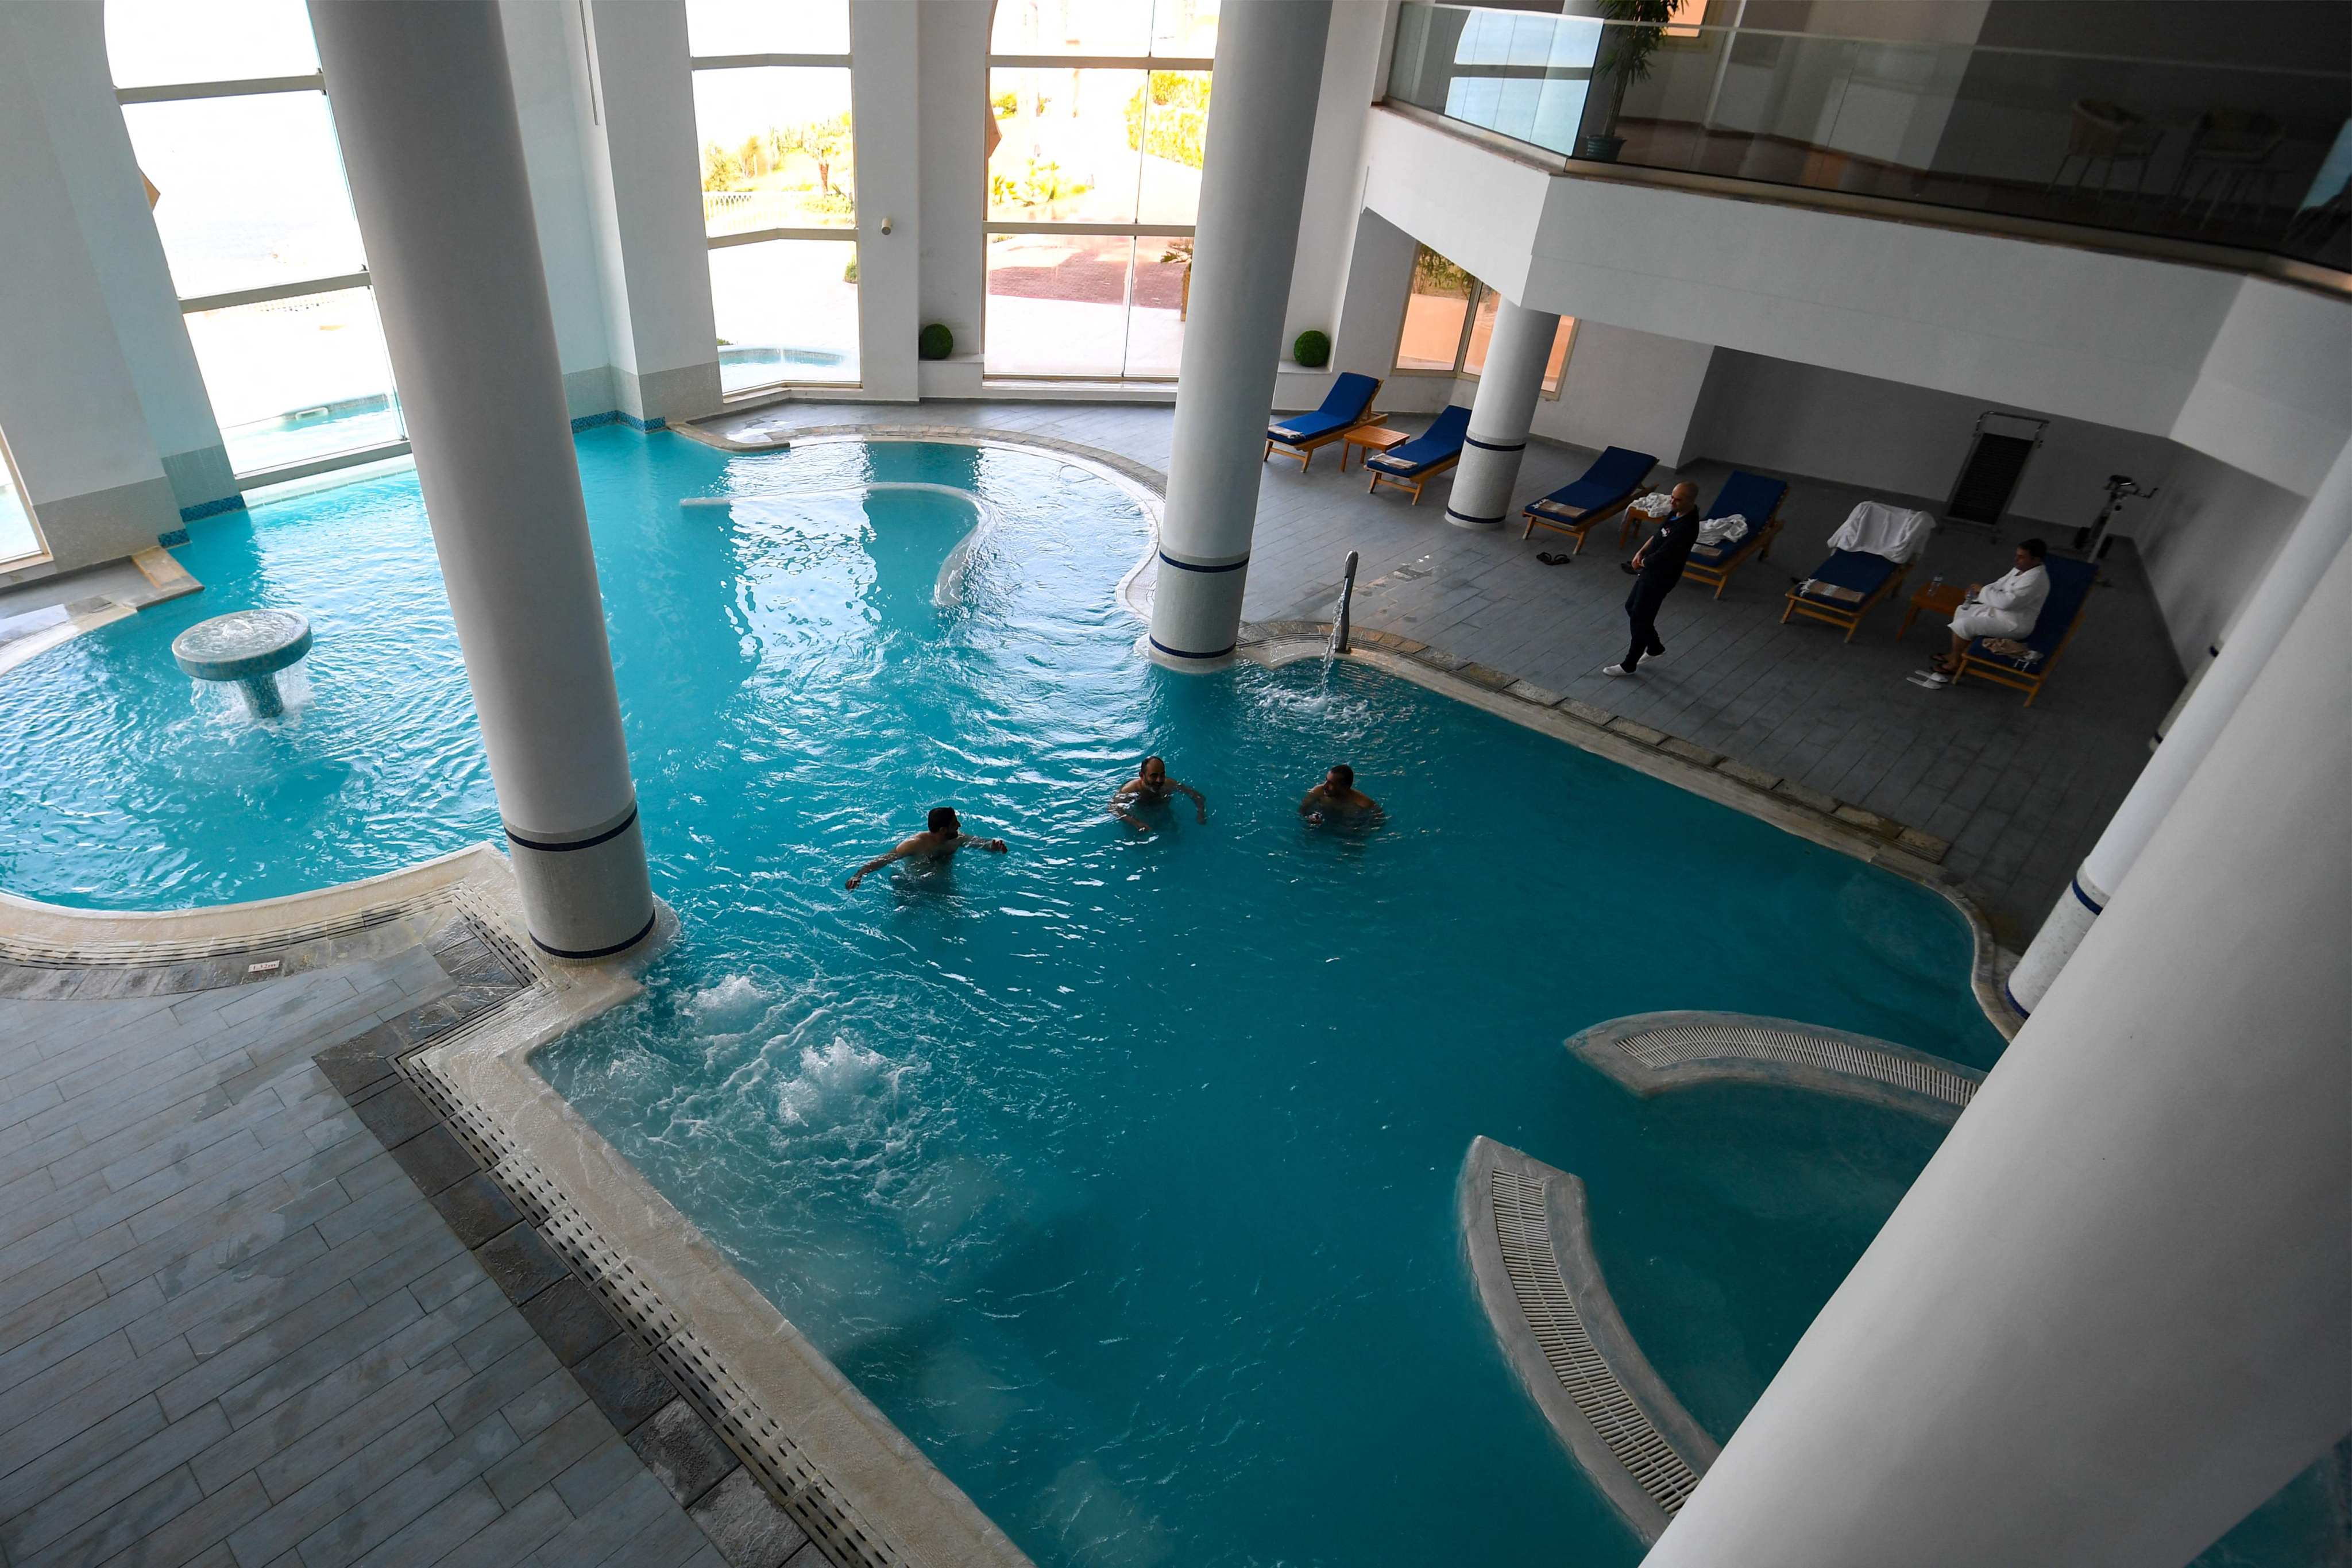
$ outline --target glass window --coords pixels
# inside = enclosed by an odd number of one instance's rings
[[[1396,364],[1398,372],[1454,374],[1461,363],[1475,281],[1465,271],[1425,247],[1417,247]]]
[[[709,256],[722,391],[727,396],[778,384],[813,382],[856,384],[859,380],[857,247],[854,241],[781,239],[711,248]]]
[[[234,470],[243,473],[301,463],[400,440],[404,433],[372,289],[356,288],[188,313],[185,321]]]
[[[846,0],[686,0],[689,53],[696,58],[769,54],[848,54],[851,49]]]
[[[989,218],[999,221],[1130,224],[1136,221],[1141,158],[1129,124],[1129,110],[1145,91],[1143,70],[1068,69],[994,69],[990,74],[990,92],[1001,139],[989,162]]]
[[[693,73],[707,236],[714,237],[776,228],[855,227],[855,146],[850,108],[850,71],[845,68],[747,68],[700,69]]]
[[[1213,58],[1220,0],[998,0],[990,46],[992,55],[1071,55],[1100,57]]]
[[[7,565],[44,556],[47,552],[13,460],[4,440],[0,440],[0,565]]]
[[[1181,356],[1212,80],[1207,70],[1155,68],[1154,62],[1204,58],[1213,54],[1217,15],[1214,0],[998,0],[988,89],[995,140],[987,168],[987,287],[983,363],[987,375],[1172,378]],[[1063,66],[1007,63],[1058,55],[1084,58],[1089,63]]]
[[[178,294],[191,298],[356,273],[364,262],[325,93],[299,91],[125,105],[123,112],[138,165],[152,190],[152,207]]]
[[[103,22],[113,79],[118,89],[310,75],[320,69],[303,0],[105,0]]]
[[[1055,233],[990,236],[987,242],[987,327],[983,372],[992,376],[1119,376],[1124,367],[1128,285],[1135,243],[1131,237]]]

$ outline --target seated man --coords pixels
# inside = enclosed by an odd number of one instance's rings
[[[1329,768],[1325,780],[1308,792],[1299,804],[1298,812],[1309,825],[1320,826],[1328,821],[1371,821],[1380,818],[1381,809],[1374,800],[1354,788],[1354,775],[1350,766],[1339,763]]]
[[[1164,760],[1156,755],[1144,759],[1137,777],[1124,783],[1115,794],[1108,808],[1110,814],[1138,829],[1145,829],[1149,825],[1132,811],[1136,805],[1165,805],[1176,793],[1189,797],[1195,805],[1198,822],[1205,823],[1205,799],[1196,789],[1169,778]]]
[[[866,875],[893,862],[903,859],[918,860],[931,869],[947,866],[961,847],[973,845],[992,853],[1005,853],[1007,847],[1003,839],[982,839],[962,833],[957,813],[950,806],[932,807],[927,817],[927,829],[901,842],[892,850],[866,863],[847,879],[845,888],[855,890]]]
[[[1967,599],[1955,610],[1951,623],[1952,642],[1948,652],[1936,658],[1931,668],[1912,676],[1912,682],[1933,689],[1949,686],[1959,670],[1969,643],[1979,637],[2021,638],[2032,633],[2050,590],[2049,575],[2042,563],[2046,555],[2045,542],[2034,537],[2021,542],[2015,551],[2013,570],[1990,584],[1971,584]]]

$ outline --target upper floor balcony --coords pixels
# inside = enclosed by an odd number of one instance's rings
[[[2242,37],[2232,64],[1969,41],[1847,37],[1748,26],[1642,26],[1580,16],[1417,3],[1402,6],[1385,102],[1508,141],[1562,173],[1693,184],[2231,268],[2352,295],[2352,74],[2342,37],[2306,39],[2301,49]],[[1952,5],[1937,20],[1949,31],[1981,27],[1998,6]],[[2172,38],[2149,53],[2189,54],[2194,41]]]

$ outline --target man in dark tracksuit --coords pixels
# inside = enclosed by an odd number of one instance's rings
[[[1671,493],[1673,510],[1655,532],[1637,550],[1629,565],[1637,578],[1625,604],[1632,629],[1628,654],[1617,664],[1603,668],[1601,673],[1611,676],[1635,675],[1642,658],[1662,656],[1666,651],[1655,630],[1655,617],[1661,604],[1681,577],[1688,555],[1696,541],[1699,521],[1696,487],[1686,482],[1677,485]]]

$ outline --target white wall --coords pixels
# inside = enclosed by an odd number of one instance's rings
[[[983,331],[986,103],[985,91],[989,6],[962,0],[921,0],[919,10],[920,153],[914,205],[919,214],[920,268],[917,328],[933,321],[948,325],[955,339],[954,361],[922,367],[923,392],[977,395]]]
[[[1594,322],[1579,322],[1559,398],[1538,403],[1532,428],[1537,435],[1596,450],[1613,445],[1653,453],[1671,469],[1703,454],[1695,421],[1717,351],[1710,346]]]
[[[2305,499],[2197,452],[2181,449],[2161,494],[2147,505],[2134,532],[2183,668],[2194,670],[2224,633],[2305,507]]]
[[[500,8],[548,289],[571,416],[576,418],[617,408],[610,374],[613,357],[574,99],[573,55],[580,46],[566,31],[565,17],[572,8],[532,0],[503,0]]]
[[[16,45],[26,66],[90,260],[154,447],[175,483],[176,504],[194,508],[234,496],[236,486],[184,323],[110,78],[100,5],[92,0],[13,7]]]
[[[563,7],[568,42],[578,47],[574,95],[575,119],[583,149],[593,230],[621,407],[636,418],[691,419],[719,406],[717,344],[699,194],[700,177],[683,4],[677,0],[590,0],[583,39],[577,8]]]
[[[29,75],[33,62],[16,38],[17,7],[0,7],[0,421],[53,556],[59,567],[113,558],[149,545],[179,524],[178,511],[111,319]]]

